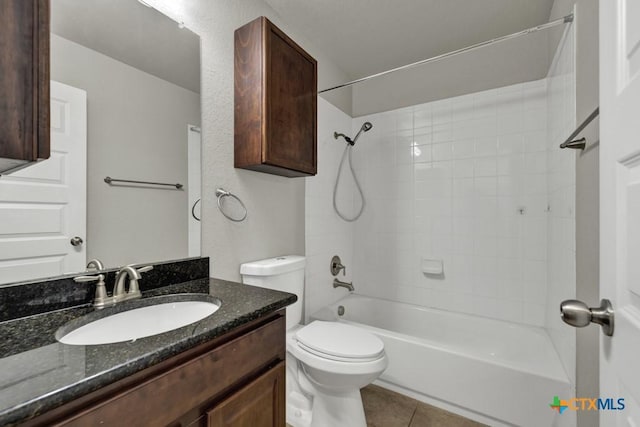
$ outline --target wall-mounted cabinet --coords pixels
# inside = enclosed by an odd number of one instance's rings
[[[315,175],[317,170],[317,61],[265,17],[260,17],[235,31],[235,167],[291,177]]]
[[[49,155],[49,0],[1,0],[0,5],[0,173],[4,173],[40,159],[47,159]]]

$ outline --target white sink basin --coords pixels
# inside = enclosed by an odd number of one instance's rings
[[[167,302],[133,309],[116,313],[91,322],[72,330],[57,339],[62,343],[72,345],[96,345],[130,341],[159,334],[189,325],[205,318],[216,312],[220,307],[219,303],[204,301],[179,301],[175,302]]]

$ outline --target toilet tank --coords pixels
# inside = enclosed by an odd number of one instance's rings
[[[254,286],[292,293],[297,295],[298,301],[286,308],[286,314],[287,318],[286,322],[287,330],[302,322],[302,314],[304,287],[304,278],[305,258],[301,256],[288,255],[241,264],[240,271],[243,283]]]

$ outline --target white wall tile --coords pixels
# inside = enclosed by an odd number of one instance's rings
[[[453,138],[453,130],[451,121],[446,123],[434,123],[432,130],[432,141],[435,143],[450,142]]]
[[[478,177],[489,176],[497,176],[497,159],[494,157],[488,157],[486,158],[476,158],[474,162],[474,176]]]
[[[344,145],[335,143],[332,132],[337,131],[351,134],[353,124],[350,117],[319,97],[318,104],[319,127],[318,132],[318,150],[319,166],[317,176],[305,178],[305,252],[307,259],[305,278],[305,318],[325,305],[332,303],[345,295],[347,291],[331,287],[332,277],[327,267],[332,256],[338,254],[347,267],[354,267],[353,250],[353,227],[339,218],[333,211],[331,197],[338,165],[344,149]],[[354,189],[344,173],[341,188],[341,202],[346,202],[345,208],[353,205],[353,195]],[[353,268],[348,268],[347,281],[352,278]]]
[[[477,157],[490,156],[495,157],[497,150],[497,137],[486,136],[484,137],[476,137],[474,142],[475,150],[475,156]]]
[[[453,163],[453,175],[455,178],[474,177],[474,159],[456,159]]]
[[[449,142],[440,143],[436,143],[436,139],[434,137],[434,143],[432,146],[432,158],[434,162],[450,160],[453,158],[453,153],[452,144]]]
[[[453,158],[458,159],[466,159],[475,157],[475,141],[471,138],[465,139],[452,142],[453,152]]]
[[[474,180],[474,189],[477,196],[497,196],[497,176],[491,176],[489,177],[476,177]]]
[[[524,152],[524,135],[519,133],[515,133],[517,134],[502,135],[498,137],[497,146],[497,154],[504,155],[515,154]]]
[[[444,309],[536,325],[543,325],[547,302],[546,275],[547,249],[547,183],[550,171],[560,177],[559,169],[567,164],[560,162],[553,167],[547,164],[547,83],[542,80],[439,101],[352,120],[351,133],[357,130],[365,118],[373,123],[375,130],[363,136],[367,141],[354,149],[354,163],[367,197],[367,209],[360,220],[350,225],[338,220],[331,210],[331,193],[341,146],[327,145],[322,147],[322,161],[333,165],[326,173],[307,180],[307,207],[326,212],[322,215],[308,215],[307,234],[308,255],[314,258],[307,280],[310,293],[324,302],[343,295],[326,288],[326,262],[332,251],[343,251],[354,265],[351,270],[358,293]],[[441,277],[431,277],[420,273],[421,257],[443,258],[445,274]],[[557,209],[566,219],[571,216],[564,183],[556,188]],[[343,127],[342,122],[333,116],[324,122]],[[569,241],[569,235],[557,239]],[[355,194],[350,201],[357,203]]]
[[[445,100],[438,101],[431,103],[432,119],[433,126],[444,123],[450,123],[452,119],[451,108],[451,100]]]

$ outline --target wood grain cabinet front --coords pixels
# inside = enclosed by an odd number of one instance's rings
[[[242,168],[290,177],[315,175],[317,170],[317,61],[265,17],[260,17],[235,31],[235,84],[235,138],[234,161],[236,168]]]
[[[285,364],[282,362],[225,400],[208,412],[208,427],[276,427],[285,425]]]
[[[50,153],[49,128],[49,38],[50,17],[49,12],[49,0],[1,0],[0,5],[0,174],[22,167],[31,162],[48,158]]]

